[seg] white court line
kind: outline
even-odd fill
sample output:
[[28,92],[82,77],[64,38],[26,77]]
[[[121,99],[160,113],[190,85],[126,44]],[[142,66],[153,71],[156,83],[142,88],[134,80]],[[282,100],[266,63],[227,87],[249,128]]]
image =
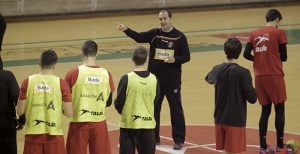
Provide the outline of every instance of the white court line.
[[[167,140],[173,141],[173,139],[169,137],[163,136],[161,136],[159,137]],[[187,144],[194,146],[197,146],[198,144],[187,142],[184,143]]]
[[[212,124],[198,124],[186,123],[186,126],[210,126],[214,127],[216,125]],[[300,135],[300,133],[291,132],[287,131],[284,132],[292,135]],[[107,125],[108,124],[112,126],[119,127],[119,125],[117,124],[112,123],[107,121]],[[246,127],[246,129],[251,129],[258,130],[258,128],[252,127]],[[268,129],[268,131],[276,132],[276,130],[272,129]],[[162,125],[159,126],[170,126],[172,125],[164,124]],[[78,63],[76,62],[75,62],[73,63]]]
[[[160,145],[156,146],[156,149],[160,151],[167,152],[173,154],[184,154],[184,153],[187,149],[198,148],[200,147],[203,148],[217,152],[222,152],[221,150],[217,150],[208,146],[215,146],[215,143],[210,144],[206,144],[200,145],[193,143],[189,142],[185,142],[186,145],[191,145],[189,146],[185,146],[181,149],[183,150],[173,150],[173,146],[167,145]],[[186,124],[186,126],[213,126],[214,128],[214,125],[210,124]],[[164,136],[160,136],[160,138],[165,139],[171,141],[173,141],[173,139],[169,137]],[[114,123],[108,122],[107,123],[107,124],[112,126],[119,127],[119,125]],[[246,145],[247,147],[258,148],[259,148],[259,145]],[[293,135],[300,135],[300,134],[291,132],[284,132]],[[247,129],[251,129],[258,130],[257,128],[250,127],[246,127]],[[271,131],[275,132],[275,130],[269,130],[267,131]],[[163,126],[171,126],[169,125],[160,125]]]
[[186,147],[187,149],[198,148],[202,148],[214,151],[218,152],[222,152],[220,153],[224,152],[221,150],[217,150],[214,148],[209,147],[209,146],[213,146],[216,144],[206,144],[202,145],[198,145]]
[[[195,147],[200,147],[210,150],[218,152],[222,152],[223,151],[217,150],[213,148],[207,147],[209,146],[216,145],[214,143],[212,144],[208,144],[200,145],[193,143],[189,142],[185,142],[185,144],[191,145],[193,146],[189,146],[182,148],[185,149],[184,152],[186,149],[197,148]],[[169,137],[163,136],[161,136],[159,137],[167,140],[173,141],[173,139]]]
[[[193,143],[189,142],[185,142],[185,144],[190,145],[192,146],[186,146],[182,148],[184,149],[180,150],[173,150],[173,146],[161,145],[157,146],[156,149],[160,151],[167,152],[174,154],[184,154],[184,152],[188,149],[200,147],[210,150],[218,152],[223,152],[219,150],[214,150],[216,149],[212,148],[206,146],[211,146],[216,144],[208,144],[200,145]],[[160,138],[168,140],[173,141],[173,139],[169,137],[164,136],[160,136]],[[108,125],[112,126],[119,127],[119,125],[111,122],[107,122]]]
[[[180,150],[176,150],[176,151],[171,148],[173,148],[172,146],[164,145],[160,145],[156,147],[157,150],[165,152],[168,152],[172,154],[184,154],[184,152],[188,149],[198,148],[202,148],[213,151],[222,153],[224,151],[220,150],[216,150],[215,148],[211,148],[210,146],[215,146],[215,143],[208,144],[204,144],[200,145],[194,143],[188,142],[186,142],[184,143],[192,146],[185,146]],[[160,136],[161,138],[172,141],[173,139],[169,137],[161,136]],[[259,148],[259,145],[245,145],[248,147]]]
[[[212,124],[200,124],[186,123],[186,126],[210,126],[214,127],[216,125]],[[288,134],[295,135],[299,135],[300,137],[300,133],[291,132],[287,131],[283,132]],[[258,128],[254,127],[246,127],[246,129],[251,129],[258,130]],[[269,129],[268,127],[268,131],[275,132],[277,131],[273,129]],[[163,126],[171,126],[166,124],[164,125],[160,125]]]

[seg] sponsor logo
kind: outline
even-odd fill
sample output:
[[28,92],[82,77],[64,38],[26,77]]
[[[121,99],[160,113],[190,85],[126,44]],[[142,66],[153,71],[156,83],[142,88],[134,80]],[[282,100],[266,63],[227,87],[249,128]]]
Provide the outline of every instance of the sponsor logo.
[[91,94],[83,94],[85,93],[81,94],[80,93],[80,97],[92,98],[96,98],[96,101],[100,101],[98,100],[104,101],[103,92],[100,92],[99,95]]
[[91,115],[98,116],[104,115],[103,114],[103,112],[101,112],[91,111]]
[[157,53],[158,56],[163,57],[169,57],[171,55],[167,52],[165,52],[161,50],[160,49]]
[[256,47],[255,48],[255,52],[263,52],[267,51],[268,48],[267,47],[264,42],[267,41],[271,40],[269,39],[269,35],[267,34],[263,34],[263,35],[256,37],[254,41],[255,41],[254,43]]
[[152,117],[143,116],[137,115],[133,115],[132,118],[133,116],[133,121],[138,120],[136,119],[141,119],[143,121],[151,121],[152,119]]
[[33,106],[31,107],[46,107],[48,105],[45,103],[40,103],[42,104],[36,103],[35,103],[31,105]]
[[174,56],[174,50],[172,49],[164,49],[156,48],[155,50],[155,54],[154,59],[163,60],[167,59],[166,58]]
[[267,34],[263,34],[263,35],[256,37],[254,41],[255,41],[255,46],[259,45],[260,44],[265,41],[269,41],[269,35]]
[[55,107],[52,99],[48,104],[46,103],[34,103],[33,102],[32,107],[46,107],[48,111],[50,109],[55,110]]
[[100,84],[102,81],[102,79],[96,76],[89,76],[87,77],[86,77],[85,81],[87,82],[85,83],[92,84]]
[[81,111],[81,114],[79,115],[82,115],[87,113],[94,116],[98,116],[103,115],[103,112],[91,111],[84,109],[79,110]]
[[139,81],[141,82],[138,83],[146,85],[147,83]]
[[36,126],[42,124],[43,124],[49,127],[55,127],[56,125],[56,123],[52,122],[45,121],[43,120],[39,120],[37,119],[32,121],[36,123],[35,124],[34,126]]
[[88,110],[82,109],[79,111],[83,112],[79,115],[87,114],[85,113],[90,113],[90,111]]
[[97,95],[91,94],[81,94],[80,97],[93,98],[97,98]]
[[267,46],[263,45],[264,46],[258,47],[255,48],[255,52],[263,52],[267,51]]
[[133,121],[134,121],[138,119],[142,117],[138,115],[137,115],[133,115]]
[[35,89],[34,87],[35,91],[40,92],[49,92],[53,89],[52,88],[50,85],[44,84],[37,84],[39,85],[35,85]]

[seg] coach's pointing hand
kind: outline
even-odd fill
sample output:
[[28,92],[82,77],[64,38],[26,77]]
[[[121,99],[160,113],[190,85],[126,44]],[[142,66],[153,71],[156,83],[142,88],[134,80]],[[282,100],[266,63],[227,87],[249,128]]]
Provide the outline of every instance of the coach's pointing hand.
[[127,30],[128,29],[127,26],[126,26],[123,24],[115,22],[116,25],[118,30],[123,31]]

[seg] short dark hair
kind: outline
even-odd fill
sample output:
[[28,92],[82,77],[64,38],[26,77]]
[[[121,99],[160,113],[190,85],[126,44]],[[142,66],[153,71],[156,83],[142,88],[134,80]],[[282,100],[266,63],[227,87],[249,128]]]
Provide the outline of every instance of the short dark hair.
[[148,56],[148,52],[144,47],[140,46],[136,48],[135,47],[134,52],[132,57],[132,61],[136,64],[134,65],[139,65],[137,66],[145,64],[146,61]]
[[236,38],[229,38],[225,41],[224,46],[224,50],[227,57],[227,59],[238,59],[238,58],[240,54],[242,49],[242,45],[240,41]]
[[85,56],[89,57],[90,56],[96,56],[98,48],[97,43],[91,40],[86,40],[88,41],[85,41],[81,49],[82,50],[82,54]]
[[39,64],[41,67],[42,68],[50,68],[57,63],[58,59],[57,55],[55,51],[51,49],[50,49],[43,51],[40,57]]
[[168,10],[162,10],[158,13],[165,12],[169,13],[168,14],[168,17],[171,18],[172,17],[172,13]]
[[279,20],[282,20],[282,16],[280,12],[276,9],[271,9],[267,12],[266,17],[266,22],[274,21],[276,18],[279,18]]

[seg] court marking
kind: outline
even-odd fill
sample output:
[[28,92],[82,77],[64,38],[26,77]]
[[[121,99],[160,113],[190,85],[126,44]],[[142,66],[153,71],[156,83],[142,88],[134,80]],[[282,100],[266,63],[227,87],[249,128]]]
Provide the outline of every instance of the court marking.
[[[50,41],[32,42],[14,43],[3,44],[3,47],[8,46],[20,45],[29,44],[38,44],[53,43],[57,43],[79,41],[84,41],[88,39],[99,40],[110,40],[121,39],[125,39],[129,37],[125,36],[113,36],[111,37],[97,37],[91,38],[73,39],[68,40]],[[260,26],[254,26],[250,27],[239,27],[227,29],[207,29],[203,30],[189,31],[183,31],[183,33],[188,34],[198,33],[205,32],[216,32],[220,31],[237,30],[248,30],[262,27]],[[298,23],[294,24],[282,25],[279,27],[286,27],[290,28],[292,26],[300,26],[300,23]]]
[[[161,144],[156,146],[156,153],[160,154],[161,153],[182,154],[186,153],[190,154],[207,152],[212,153],[221,153],[221,150],[216,150],[215,147],[214,129],[214,125],[208,124],[186,124],[186,128],[187,132],[185,144],[181,150],[173,150],[173,139],[168,135],[171,135],[171,125],[161,125],[161,131],[160,136],[161,140]],[[258,129],[254,128],[246,127],[247,131],[247,151],[244,153],[249,154],[258,152],[259,148],[258,139]],[[118,146],[118,137],[119,128],[115,129],[109,131],[111,137],[113,133],[113,140],[111,140],[111,147],[115,147],[116,143]],[[293,139],[300,140],[300,135],[296,133],[285,132],[285,140]],[[275,144],[276,132],[273,130],[268,130],[268,138],[273,145]],[[118,125],[114,123],[108,122],[108,126],[109,125],[117,127]],[[115,149],[116,154],[118,149]]]
[[[116,59],[129,58],[132,54],[131,52],[134,45],[130,43],[134,42],[127,37],[128,41],[123,42],[120,46],[120,43],[115,43],[118,41],[108,42],[104,42],[100,44],[110,43],[118,47],[119,45],[119,49],[113,49],[117,47],[107,47],[98,53],[103,53],[97,56],[97,60]],[[68,54],[69,53],[63,50],[68,50],[69,46],[54,46],[59,49],[56,51],[63,53],[63,56],[59,56],[58,63],[78,62],[81,61],[80,54],[79,56],[80,50],[80,45],[78,43],[73,45],[75,49],[72,49],[73,52]],[[203,43],[199,42],[195,44],[189,44],[190,52],[200,52],[217,51],[223,49],[223,44]],[[34,59],[25,59],[7,60],[3,62],[4,67],[23,66],[30,65],[38,65],[38,59],[36,58]],[[290,29],[285,31],[288,35],[289,44],[287,45],[300,44],[300,29]],[[243,38],[245,43],[245,34],[250,32],[245,32],[233,33],[228,34],[222,33],[218,34],[206,35],[209,37],[214,37],[223,39],[229,37],[229,36],[234,37]],[[45,49],[42,47],[38,47],[41,48],[37,51],[37,47],[31,49],[21,48],[26,51],[30,54],[34,54],[34,50],[40,54],[40,51]],[[3,56],[7,56],[13,52],[17,52],[12,49],[4,49]],[[125,45],[125,50],[124,48]]]

